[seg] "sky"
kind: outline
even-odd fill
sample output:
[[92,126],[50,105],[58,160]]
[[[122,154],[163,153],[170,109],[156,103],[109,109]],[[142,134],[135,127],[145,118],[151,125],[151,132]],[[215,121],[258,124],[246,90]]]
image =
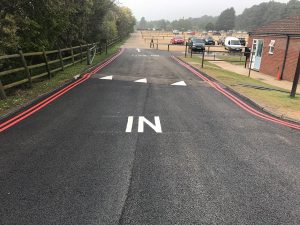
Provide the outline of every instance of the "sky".
[[[196,18],[205,15],[217,16],[224,10],[231,7],[234,7],[237,15],[242,13],[244,9],[263,2],[268,2],[268,0],[213,0],[215,1],[207,0],[147,0],[119,0],[119,2],[122,6],[126,6],[130,8],[138,21],[144,16],[147,21],[154,20],[164,19],[171,20],[183,18],[187,18],[191,17]],[[275,1],[285,3],[290,0],[277,0]]]

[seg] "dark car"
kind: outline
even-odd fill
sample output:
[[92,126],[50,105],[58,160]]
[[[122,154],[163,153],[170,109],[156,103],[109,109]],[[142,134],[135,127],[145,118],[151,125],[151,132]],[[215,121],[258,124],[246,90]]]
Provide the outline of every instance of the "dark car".
[[200,52],[205,50],[205,39],[197,38],[191,38],[189,42],[189,49],[192,49],[192,51],[198,51]]
[[242,46],[246,46],[246,39],[244,38],[237,38],[239,39]]
[[208,45],[215,45],[215,41],[212,39],[214,38],[208,37],[205,39],[205,44]]

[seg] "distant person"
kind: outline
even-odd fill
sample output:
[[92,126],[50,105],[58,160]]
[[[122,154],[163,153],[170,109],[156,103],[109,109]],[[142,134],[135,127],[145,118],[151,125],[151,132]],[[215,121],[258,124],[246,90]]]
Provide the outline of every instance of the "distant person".
[[151,37],[150,48],[154,48],[154,39],[152,38]]

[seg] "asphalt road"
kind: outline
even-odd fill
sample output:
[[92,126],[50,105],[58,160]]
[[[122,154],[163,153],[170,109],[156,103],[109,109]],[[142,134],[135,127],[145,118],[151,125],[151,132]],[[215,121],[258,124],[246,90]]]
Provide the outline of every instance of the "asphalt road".
[[[34,114],[0,134],[0,225],[39,225],[50,224],[75,225],[151,224],[155,225],[208,224],[300,224],[300,131],[257,118],[246,112],[186,69],[174,62],[167,53],[153,50],[126,49],[124,53],[111,64],[100,71],[89,79]],[[172,86],[171,84],[184,81],[187,86]],[[147,83],[142,83],[146,77]]]

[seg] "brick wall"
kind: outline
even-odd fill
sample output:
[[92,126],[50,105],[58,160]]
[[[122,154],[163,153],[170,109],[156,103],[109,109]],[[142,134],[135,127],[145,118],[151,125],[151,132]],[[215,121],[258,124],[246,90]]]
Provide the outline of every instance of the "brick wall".
[[300,48],[300,38],[296,39],[291,38],[288,51],[286,63],[285,70],[283,75],[283,79],[286,80],[293,81],[296,70],[298,59]]
[[[264,39],[264,44],[260,72],[270,75],[277,78],[278,72],[281,73],[283,64],[286,45],[287,37],[265,36],[266,37],[258,36],[249,36],[249,42],[248,47],[252,47],[253,39]],[[300,38],[291,38],[290,41],[287,57],[285,69],[283,76],[283,80],[293,81],[297,64],[299,50],[300,48]],[[274,54],[269,54],[269,45],[271,40],[275,40]]]

